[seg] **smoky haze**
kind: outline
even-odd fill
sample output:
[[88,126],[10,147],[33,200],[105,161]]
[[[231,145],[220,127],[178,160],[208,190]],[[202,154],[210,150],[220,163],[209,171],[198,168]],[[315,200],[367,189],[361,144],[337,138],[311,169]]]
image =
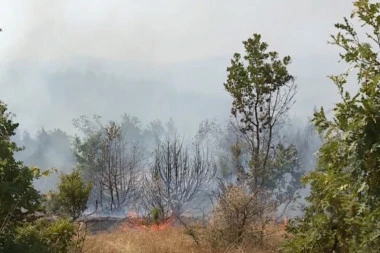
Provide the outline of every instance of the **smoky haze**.
[[1,96],[17,115],[22,127],[35,132],[42,126],[49,128],[62,128],[72,133],[71,119],[80,115],[97,113],[107,118],[114,118],[125,112],[139,117],[146,122],[155,118],[166,119],[173,117],[181,130],[194,132],[200,120],[212,117],[219,118],[228,116],[230,101],[222,85],[226,77],[226,68],[234,52],[242,50],[241,42],[254,33],[261,33],[272,49],[279,51],[281,55],[290,54],[293,58],[292,72],[297,78],[299,91],[293,113],[300,117],[310,113],[315,105],[330,104],[337,99],[336,93],[326,76],[338,71],[336,52],[326,42],[333,31],[333,24],[349,13],[350,7],[346,0],[328,1],[290,0],[273,3],[266,1],[189,1],[93,1],[89,4],[76,1],[19,0],[15,1],[1,1],[0,22],[4,31],[0,37],[1,67]]
[[[333,24],[340,21],[342,17],[348,15],[351,7],[347,0],[293,0],[271,1],[248,0],[230,1],[225,0],[145,1],[119,0],[99,1],[74,1],[24,0],[0,1],[0,24],[3,30],[0,37],[0,96],[14,113],[22,131],[27,130],[33,138],[38,138],[38,131],[43,127],[49,130],[58,128],[67,133],[70,141],[76,132],[71,120],[82,115],[100,115],[106,120],[118,120],[123,113],[138,117],[144,125],[158,118],[164,122],[172,118],[181,133],[190,137],[194,136],[201,121],[207,119],[226,120],[230,114],[231,100],[223,86],[226,76],[226,69],[234,52],[241,52],[243,48],[241,42],[255,33],[260,33],[271,49],[279,52],[281,56],[290,55],[294,59],[289,71],[295,76],[299,91],[296,97],[296,103],[291,111],[291,117],[296,118],[301,126],[312,113],[315,106],[330,106],[339,98],[336,90],[326,76],[340,72],[342,68],[338,64],[338,51],[326,44],[330,34],[334,33]],[[73,165],[73,156],[63,143],[53,138],[53,146],[45,156],[34,154],[39,146],[27,145],[21,137],[20,142],[30,149],[30,153],[19,154],[21,159],[45,167],[60,167],[66,171]],[[48,187],[56,185],[56,178]]]

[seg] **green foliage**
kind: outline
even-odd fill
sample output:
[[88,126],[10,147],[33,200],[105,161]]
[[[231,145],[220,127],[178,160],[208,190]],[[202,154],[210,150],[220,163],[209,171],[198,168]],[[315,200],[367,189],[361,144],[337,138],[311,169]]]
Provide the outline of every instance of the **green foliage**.
[[[20,226],[13,230],[2,234],[0,236],[0,251],[5,253],[9,252],[16,253],[20,252],[41,253],[55,253],[74,252],[78,247],[80,242],[72,239],[77,234],[78,226],[67,219],[60,219],[56,221],[39,220],[35,223],[29,223],[23,226]],[[4,244],[1,244],[3,240]]]
[[97,154],[101,148],[102,140],[102,136],[100,131],[88,137],[83,141],[78,137],[75,138],[74,143],[76,159],[86,179],[91,180],[94,174],[98,173],[101,169],[101,162],[97,155]]
[[151,212],[151,218],[153,222],[153,223],[158,224],[163,220],[163,215],[160,209],[155,207],[154,207]]
[[39,252],[68,252],[71,248],[75,246],[76,242],[72,240],[76,230],[76,225],[71,223],[67,220],[59,220],[55,222],[51,222],[46,220],[37,220],[36,215],[38,211],[44,211],[41,202],[42,199],[39,193],[33,188],[33,180],[37,179],[43,176],[49,176],[52,171],[42,171],[36,167],[25,167],[22,162],[16,161],[14,157],[15,152],[22,150],[15,143],[11,141],[11,137],[15,135],[15,131],[19,124],[12,122],[12,115],[8,112],[5,104],[0,101],[0,252]]
[[57,206],[60,206],[62,211],[70,216],[74,220],[78,219],[87,207],[88,198],[92,188],[92,184],[90,183],[86,184],[83,180],[79,171],[80,170],[74,170],[71,174],[65,175],[61,175],[60,182],[58,186],[58,191],[52,199],[55,199],[56,203],[52,205],[53,210],[57,210]]
[[[293,200],[293,196],[300,187],[299,179],[303,173],[298,163],[298,153],[294,146],[286,144],[280,140],[278,133],[284,122],[288,111],[294,102],[293,98],[296,92],[296,87],[293,76],[286,70],[291,62],[290,56],[286,56],[281,59],[276,51],[268,51],[268,44],[261,40],[261,35],[255,33],[253,37],[243,42],[245,49],[245,57],[236,52],[231,62],[231,66],[227,68],[228,78],[224,85],[226,90],[230,93],[233,99],[231,113],[236,120],[236,124],[240,137],[237,143],[231,150],[232,155],[240,181],[249,185],[252,191],[265,189],[273,192],[279,202],[283,203],[289,199]],[[287,181],[285,175],[290,175],[292,179]],[[247,165],[240,162],[248,159]],[[292,197],[285,193],[292,192]]]
[[7,107],[4,103],[0,101],[0,204],[0,231],[8,224],[14,223],[23,220],[40,208],[40,195],[33,187],[33,180],[41,176],[41,171],[37,168],[29,168],[14,159],[15,152],[22,150],[16,144],[9,139],[15,135],[15,131],[19,124],[12,122],[12,115],[7,111]]
[[377,252],[380,247],[380,140],[380,67],[379,51],[380,47],[380,3],[371,3],[367,0],[359,0],[354,2],[355,9],[350,18],[358,18],[367,32],[365,33],[367,40],[363,41],[348,20],[344,18],[344,23],[335,25],[340,32],[332,38],[332,44],[337,45],[344,50],[340,57],[355,70],[360,88],[356,94],[352,95],[346,90],[345,85],[350,72],[330,77],[339,90],[342,101],[336,104],[332,119],[328,119],[323,108],[314,115],[313,122],[325,141],[319,152],[317,170],[304,177],[304,183],[311,184],[311,195],[307,198],[310,203],[303,217],[290,224],[289,229],[295,236],[284,244],[284,252]]
[[[288,73],[287,66],[292,62],[289,55],[280,60],[278,53],[274,51],[267,52],[268,44],[261,41],[261,35],[255,33],[253,37],[243,42],[246,52],[244,59],[248,64],[247,67],[239,53],[235,53],[231,62],[231,66],[227,69],[228,73],[228,80],[224,85],[226,89],[233,97],[233,104],[231,112],[236,117],[241,116],[240,122],[244,124],[241,131],[252,131],[257,127],[263,130],[268,128],[278,120],[282,116],[280,112],[272,115],[268,112],[268,108],[275,97],[270,96],[276,91],[289,85],[294,77]],[[283,110],[287,111],[285,107],[290,105],[292,101],[287,101]],[[261,121],[258,127],[258,121]],[[287,100],[291,100],[289,97]]]

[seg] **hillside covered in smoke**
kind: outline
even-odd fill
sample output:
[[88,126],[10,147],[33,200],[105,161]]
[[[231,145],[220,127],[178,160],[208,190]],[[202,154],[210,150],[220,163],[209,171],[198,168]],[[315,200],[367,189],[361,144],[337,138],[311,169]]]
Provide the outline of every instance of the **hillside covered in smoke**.
[[[147,125],[142,124],[138,118],[125,114],[114,120],[119,123],[123,132],[123,142],[138,148],[141,155],[139,162],[139,170],[145,174],[151,168],[157,142],[171,136],[179,136],[186,145],[197,142],[201,143],[210,153],[217,170],[217,177],[235,181],[237,175],[233,168],[233,163],[230,151],[230,147],[236,142],[236,138],[227,121],[207,120],[200,123],[196,134],[192,136],[179,131],[174,121],[163,122],[158,119],[152,121]],[[27,165],[38,166],[43,169],[57,168],[57,172],[49,177],[41,179],[35,182],[35,186],[43,193],[56,189],[59,181],[59,175],[69,173],[79,165],[76,155],[78,151],[77,140],[85,140],[107,127],[107,121],[98,116],[82,116],[72,121],[76,134],[71,135],[60,129],[49,130],[42,128],[34,136],[26,131],[17,133],[14,140],[25,149],[15,155]],[[315,158],[314,154],[319,148],[321,141],[311,125],[298,120],[290,120],[281,135],[285,143],[293,144],[299,152],[299,158],[302,171],[307,172],[313,170],[315,166]],[[200,214],[200,210],[209,210],[210,206],[209,197],[210,192],[196,200],[199,209],[193,210],[191,214]],[[304,189],[299,192],[302,197],[298,203],[304,203],[303,199],[308,193],[308,189]],[[298,208],[294,214],[292,210],[287,210],[288,215],[299,214]],[[124,215],[119,210],[112,215]],[[216,180],[210,189],[217,187]]]

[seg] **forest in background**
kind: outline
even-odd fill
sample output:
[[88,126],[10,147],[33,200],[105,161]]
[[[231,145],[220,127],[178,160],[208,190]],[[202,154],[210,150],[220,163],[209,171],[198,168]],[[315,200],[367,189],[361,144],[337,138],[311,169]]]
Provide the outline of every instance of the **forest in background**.
[[[158,142],[171,137],[178,137],[187,145],[196,142],[201,142],[203,147],[207,148],[216,167],[217,178],[222,178],[230,180],[236,180],[237,172],[233,170],[231,165],[232,161],[230,147],[236,143],[237,138],[228,122],[219,122],[208,120],[200,123],[198,133],[194,136],[187,136],[178,132],[174,120],[164,123],[159,120],[152,121],[148,126],[143,126],[137,117],[129,116],[125,114],[117,122],[123,137],[122,142],[126,144],[127,148],[135,148],[141,154],[136,161],[136,174],[150,167],[154,157],[153,153]],[[26,148],[14,156],[29,166],[37,166],[45,170],[57,167],[58,172],[46,178],[42,178],[35,182],[36,188],[45,194],[52,190],[56,190],[58,185],[60,173],[69,174],[79,161],[75,155],[79,148],[78,141],[86,141],[105,130],[112,122],[104,122],[100,116],[95,115],[91,117],[84,116],[72,121],[79,133],[75,136],[71,136],[61,129],[48,130],[42,129],[33,137],[26,131],[17,133],[13,139],[17,144]],[[296,149],[300,151],[299,157],[303,172],[311,171],[315,165],[315,159],[313,155],[319,148],[321,141],[311,124],[305,125],[294,120],[286,124],[282,131],[282,138],[295,145]],[[120,210],[106,213],[117,216],[126,215],[129,211],[126,205]],[[206,195],[202,200],[204,209],[208,210],[212,207],[209,199]],[[202,215],[201,209],[188,211],[192,214]],[[207,189],[209,193],[217,188],[217,183],[214,179],[213,188]],[[290,217],[299,214],[299,210],[293,210],[293,215],[290,209]],[[300,189],[304,197],[308,191]],[[90,208],[95,208],[95,203],[90,203]],[[97,148],[93,142],[93,149]],[[197,206],[201,203],[192,203]],[[301,203],[305,202],[300,198]],[[130,152],[129,149],[124,152]]]

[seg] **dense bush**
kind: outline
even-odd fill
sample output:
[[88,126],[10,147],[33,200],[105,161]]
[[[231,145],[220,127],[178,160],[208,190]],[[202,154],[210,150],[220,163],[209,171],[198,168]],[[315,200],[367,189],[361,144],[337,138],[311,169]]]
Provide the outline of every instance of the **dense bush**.
[[32,223],[28,223],[24,226],[12,227],[0,233],[0,252],[8,253],[22,253],[26,252],[31,253],[54,253],[75,252],[79,251],[82,242],[81,237],[75,238],[78,232],[79,227],[77,224],[73,223],[67,219],[59,219],[55,221],[51,221],[44,219],[42,219]]
[[61,206],[63,212],[68,215],[74,220],[78,219],[87,208],[87,203],[92,187],[92,183],[85,184],[80,174],[79,170],[74,170],[71,174],[65,175],[61,175],[60,180],[58,187],[58,191],[55,195],[57,204]]

